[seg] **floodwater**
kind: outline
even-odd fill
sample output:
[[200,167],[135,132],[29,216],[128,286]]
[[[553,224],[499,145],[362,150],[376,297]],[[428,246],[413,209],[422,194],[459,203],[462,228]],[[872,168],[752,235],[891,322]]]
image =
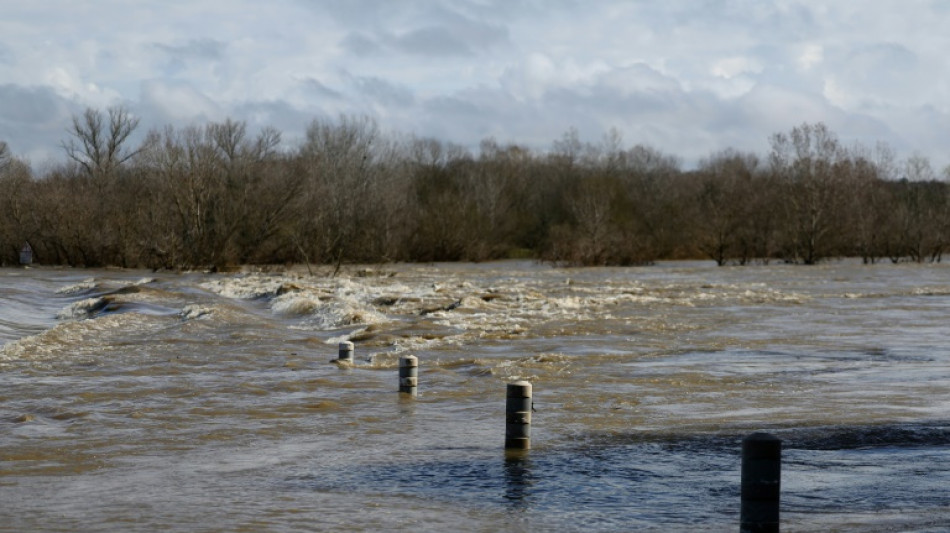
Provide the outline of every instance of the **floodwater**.
[[[730,531],[739,529],[740,440],[751,432],[765,430],[783,439],[782,531],[945,531],[950,529],[950,358],[947,319],[950,308],[950,267],[942,265],[863,265],[847,262],[811,267],[780,265],[718,268],[707,263],[668,263],[642,268],[558,269],[528,261],[483,264],[389,265],[330,272],[157,273],[118,270],[4,269],[0,277],[0,531]],[[532,450],[521,454],[504,453],[505,384],[522,378],[534,384]],[[418,355],[420,385],[416,397],[398,393],[398,357]],[[355,365],[332,363],[344,339],[356,344]]]

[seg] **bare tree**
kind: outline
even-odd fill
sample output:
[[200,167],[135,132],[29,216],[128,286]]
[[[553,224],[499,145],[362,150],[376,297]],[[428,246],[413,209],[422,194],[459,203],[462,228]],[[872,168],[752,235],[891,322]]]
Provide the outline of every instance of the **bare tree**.
[[627,244],[638,252],[628,262],[645,263],[674,254],[676,249],[682,247],[683,225],[681,204],[686,200],[678,197],[679,193],[676,187],[676,177],[680,175],[678,159],[650,146],[639,144],[627,150],[621,159],[623,165],[620,169],[621,179],[624,183],[629,205],[627,215],[630,219],[627,241],[635,239],[640,242]]
[[139,120],[122,107],[108,108],[106,113],[88,107],[81,116],[74,116],[68,132],[71,138],[62,144],[68,158],[79,164],[87,175],[94,178],[103,177],[112,177],[117,169],[136,155],[139,150],[130,150],[127,146],[129,138],[139,124]]
[[306,130],[306,139],[298,154],[306,173],[308,204],[311,216],[299,229],[297,240],[308,250],[308,255],[334,263],[338,270],[344,261],[367,260],[380,256],[389,245],[387,241],[393,222],[387,215],[392,212],[391,207],[399,202],[399,195],[392,192],[398,188],[394,180],[399,174],[391,171],[397,153],[395,145],[384,136],[373,118],[342,116],[336,122],[315,120]]
[[897,248],[901,255],[908,256],[911,260],[920,263],[926,260],[939,261],[943,254],[946,219],[946,200],[945,184],[935,180],[936,176],[928,159],[920,154],[914,154],[905,161],[902,170],[902,178],[898,184],[899,200],[895,213],[899,231],[900,244]]
[[568,131],[563,134],[561,138],[553,143],[553,149],[551,156],[559,165],[570,169],[576,165],[581,163],[586,154],[590,151],[590,145],[581,141],[578,130],[572,126]]
[[891,255],[892,241],[897,241],[891,236],[895,211],[895,201],[891,190],[886,182],[896,174],[893,149],[880,142],[873,151],[860,146],[853,147],[849,152],[846,165],[841,166],[850,194],[845,195],[844,202],[848,216],[847,228],[839,228],[847,232],[852,246],[851,252],[860,256],[865,264],[874,264],[881,258]]
[[838,208],[843,196],[836,171],[843,158],[843,151],[836,137],[823,123],[811,124],[806,123],[792,129],[788,135],[780,132],[771,138],[772,150],[770,157],[773,172],[784,182],[787,213],[786,240],[786,255],[788,259],[800,260],[806,264],[814,264],[834,251],[833,230],[836,226],[835,216],[841,213]]
[[700,163],[701,186],[696,201],[700,216],[696,223],[697,246],[721,266],[733,258],[744,264],[749,261],[753,252],[750,226],[756,221],[751,212],[756,194],[753,178],[758,171],[759,163],[758,157],[753,154],[744,154],[731,150],[725,150]]
[[0,264],[8,261],[13,262],[19,249],[23,242],[31,240],[36,231],[33,184],[30,167],[22,161],[9,155],[5,143],[0,142]]

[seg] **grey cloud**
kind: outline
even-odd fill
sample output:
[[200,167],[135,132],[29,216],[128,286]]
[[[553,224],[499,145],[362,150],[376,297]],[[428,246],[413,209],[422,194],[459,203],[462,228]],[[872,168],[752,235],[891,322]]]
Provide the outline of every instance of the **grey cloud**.
[[[350,26],[357,28],[340,41],[341,48],[360,57],[368,57],[386,52],[391,52],[430,57],[464,57],[478,54],[509,42],[509,32],[507,27],[467,15],[465,11],[480,11],[471,9],[464,3],[435,8],[425,3],[357,2],[356,7],[349,5],[329,8],[332,14]],[[486,15],[482,11],[478,17]]]
[[181,82],[170,82],[155,80],[150,80],[142,83],[138,109],[143,116],[143,122],[159,125],[214,121],[224,118],[226,114],[213,100],[189,83]]
[[491,50],[500,45],[509,44],[509,33],[506,27],[475,19],[456,11],[443,10],[429,17],[434,22],[391,38],[394,44],[402,51],[413,54],[429,56],[470,56]]
[[328,98],[338,100],[343,98],[343,94],[327,86],[315,78],[306,78],[302,83],[308,93],[315,95],[322,98]]
[[564,118],[570,120],[570,124],[562,122],[561,129],[576,125],[583,137],[595,142],[611,127],[623,133],[627,144],[646,144],[691,161],[696,160],[716,148],[707,137],[712,122],[718,119],[716,101],[712,95],[703,92],[661,91],[649,89],[629,91],[607,86],[597,86],[584,90],[563,89],[546,94],[543,104],[545,108],[571,110]]
[[[744,0],[591,3],[577,0],[494,0],[317,2],[298,0],[289,12],[285,2],[273,5],[202,3],[156,12],[156,22],[104,34],[72,33],[101,19],[69,21],[61,35],[35,33],[20,41],[42,43],[49,51],[7,40],[0,44],[0,77],[19,83],[50,84],[58,89],[0,88],[0,135],[26,138],[40,129],[16,129],[11,124],[47,124],[52,131],[46,144],[55,150],[77,102],[137,98],[143,126],[219,120],[227,116],[252,123],[269,121],[289,134],[299,119],[314,113],[375,113],[382,126],[475,146],[486,135],[543,149],[572,126],[593,143],[610,127],[618,127],[627,143],[646,143],[687,158],[727,147],[765,150],[768,136],[806,121],[824,121],[844,138],[886,141],[935,154],[944,153],[948,123],[942,51],[948,39],[938,30],[943,4],[883,2],[864,4]],[[230,17],[227,25],[204,26],[191,15],[200,12]],[[246,44],[277,36],[270,47]],[[313,15],[300,21],[300,6]],[[156,44],[135,47],[142,39]]]
[[232,108],[229,113],[248,121],[251,124],[258,126],[276,126],[279,124],[285,124],[298,122],[301,114],[302,113],[286,102],[280,101],[252,101],[250,102],[245,102]]
[[473,53],[469,46],[457,38],[447,28],[437,27],[428,27],[412,31],[392,39],[398,49],[405,52],[419,55],[438,56],[467,56]]
[[831,22],[815,12],[817,7],[804,2],[763,2],[759,0],[748,0],[721,2],[707,2],[701,9],[696,9],[696,1],[686,0],[680,3],[680,9],[676,14],[677,18],[684,18],[694,25],[722,31],[724,25],[728,26],[730,32],[737,32],[741,34],[757,34],[765,37],[764,42],[792,42],[813,37],[820,34],[824,25]]
[[483,89],[470,91],[456,96],[432,98],[421,103],[416,118],[415,133],[433,137],[452,142],[475,150],[482,139],[493,138],[504,143],[512,142],[538,149],[546,147],[558,134],[550,133],[551,120],[557,118],[544,115],[539,108],[524,105],[505,93]]
[[380,78],[371,76],[365,77],[353,76],[351,81],[359,93],[367,97],[374,102],[386,106],[406,106],[411,105],[414,101],[414,97],[411,91],[405,87],[394,84]]
[[0,42],[0,64],[10,65],[14,64],[14,54],[12,50],[6,45]]
[[52,89],[44,87],[23,87],[9,84],[0,86],[0,122],[7,124],[19,126],[40,125],[55,122],[65,116],[69,116],[67,101],[56,94]]
[[327,14],[347,26],[359,26],[372,25],[381,19],[389,18],[405,7],[404,2],[396,2],[373,0],[350,0],[339,2],[322,2],[318,3],[307,0],[299,0],[302,5],[313,8],[323,14]]
[[930,0],[928,3],[928,7],[932,10],[941,14],[950,14],[950,4],[949,4],[943,0]]
[[66,129],[71,116],[82,111],[78,104],[65,99],[55,93],[52,89],[43,87],[25,87],[8,84],[0,86],[0,140],[6,141],[15,155],[27,157],[36,163],[62,155],[57,144],[67,137]]
[[616,128],[622,133],[626,146],[646,144],[683,159],[688,168],[713,152],[731,148],[763,154],[768,152],[768,138],[775,133],[785,131],[806,121],[827,123],[847,145],[858,142],[869,146],[878,140],[895,143],[900,136],[882,121],[866,115],[846,112],[833,106],[820,93],[803,93],[776,86],[761,85],[740,99],[726,100],[706,91],[658,90],[650,83],[631,88],[609,84],[590,84],[549,89],[534,99],[526,101],[503,90],[486,88],[428,100],[419,105],[418,133],[437,136],[472,148],[484,137],[493,136],[504,142],[514,142],[538,149],[546,149],[569,128],[575,127],[585,141],[598,142],[609,129]]
[[829,122],[843,112],[839,109],[835,108],[820,93],[811,93],[770,83],[760,83],[736,101],[734,111],[739,119],[761,130],[765,135],[786,130],[803,122]]
[[483,138],[494,137],[503,142],[514,142],[540,148],[542,140],[529,137],[541,125],[540,118],[531,107],[521,105],[506,93],[492,90],[481,89],[467,91],[460,95],[431,98],[421,103],[416,125],[418,129],[415,133],[438,138],[456,143],[474,149]]
[[450,11],[437,18],[437,27],[443,28],[454,37],[476,51],[490,49],[500,45],[509,44],[510,36],[507,26],[488,22],[486,20],[473,18],[458,11]]
[[543,151],[572,127],[586,140],[597,143],[607,131],[614,127],[621,131],[630,145],[639,143],[656,145],[682,156],[684,151],[672,150],[670,139],[701,128],[705,119],[692,111],[699,106],[681,97],[667,97],[647,91],[630,93],[607,87],[561,87],[547,91],[537,99],[527,102],[503,90],[485,89],[469,91],[452,98],[440,98],[427,101],[422,105],[422,123],[426,134],[444,135],[448,140],[475,147],[480,139],[491,136],[502,142],[513,142]]
[[795,92],[784,88],[761,84],[746,95],[724,107],[726,122],[734,128],[743,128],[732,143],[740,143],[743,135],[748,139],[751,132],[757,131],[762,139],[774,133],[787,131],[804,122],[824,122],[847,145],[860,144],[871,148],[877,141],[883,141],[902,151],[906,146],[901,134],[879,119],[863,113],[847,111],[835,106],[820,94]]
[[245,120],[248,124],[250,132],[260,131],[263,127],[272,127],[277,129],[281,134],[282,145],[286,148],[294,148],[303,137],[304,128],[313,119],[313,115],[302,111],[285,102],[279,101],[256,101],[244,103],[228,110],[228,115],[238,120]]
[[887,125],[893,128],[899,136],[896,140],[888,139],[895,148],[905,153],[917,152],[930,155],[935,169],[940,170],[950,164],[950,158],[947,154],[946,132],[950,130],[950,113],[928,104],[909,109],[894,110],[885,115],[887,121]]
[[637,63],[626,67],[614,69],[600,76],[596,82],[595,87],[607,88],[620,93],[641,93],[654,94],[665,93],[674,94],[682,92],[682,87],[678,80],[666,75],[643,63]]
[[350,33],[342,40],[340,44],[343,49],[360,57],[365,57],[377,54],[381,49],[378,43],[370,38],[360,33]]
[[851,50],[834,65],[830,77],[846,91],[862,101],[854,104],[868,104],[881,99],[894,100],[908,99],[926,89],[924,85],[931,76],[918,71],[919,64],[918,56],[904,46],[892,43],[879,43]]
[[904,46],[896,43],[880,43],[859,48],[851,53],[849,59],[849,64],[854,65],[855,62],[860,62],[862,67],[870,69],[899,68],[906,68],[916,66],[917,62],[917,55]]
[[475,118],[482,115],[482,109],[470,100],[450,96],[431,98],[424,103],[424,107],[431,115],[436,117],[443,116],[449,116]]
[[209,39],[190,40],[185,45],[170,45],[159,43],[152,44],[153,48],[161,52],[167,61],[165,65],[165,74],[172,76],[178,74],[193,63],[220,62],[223,58],[227,47],[226,43]]
[[152,46],[164,52],[174,59],[183,60],[193,59],[218,60],[222,58],[227,47],[227,43],[210,39],[196,39],[188,41],[185,45],[171,45],[156,43]]

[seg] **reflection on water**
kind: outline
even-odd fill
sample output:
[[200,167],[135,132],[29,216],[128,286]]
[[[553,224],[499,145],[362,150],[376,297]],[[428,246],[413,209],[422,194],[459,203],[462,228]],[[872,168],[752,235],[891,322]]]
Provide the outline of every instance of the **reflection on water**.
[[532,483],[530,458],[528,450],[506,450],[504,462],[505,491],[504,496],[515,508],[527,507],[529,503],[530,491]]
[[[946,346],[946,317],[950,307],[950,268],[940,265],[838,265],[719,268],[693,263],[624,269],[554,269],[529,262],[470,265],[391,265],[331,278],[297,272],[214,275],[44,269],[0,270],[0,500],[0,524],[12,531],[76,530],[267,531],[327,530],[500,531],[565,530],[617,531],[732,530],[738,520],[739,442],[751,431],[768,430],[784,440],[783,509],[786,531],[937,531],[950,525],[946,496],[950,459],[950,350]],[[521,378],[535,384],[532,450],[514,455],[503,452],[505,383]],[[398,357],[411,353],[420,359],[418,396],[398,394]],[[338,341],[356,342],[356,364],[332,365]]]

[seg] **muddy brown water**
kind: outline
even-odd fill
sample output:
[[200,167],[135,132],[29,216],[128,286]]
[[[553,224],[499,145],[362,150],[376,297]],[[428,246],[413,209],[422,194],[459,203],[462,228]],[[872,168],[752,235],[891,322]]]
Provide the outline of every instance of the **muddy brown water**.
[[[847,261],[813,267],[779,265],[718,268],[702,261],[633,268],[561,269],[529,262],[352,267],[337,278],[295,270],[279,273],[179,274],[116,270],[0,269],[0,531],[720,531],[738,528],[739,441],[751,431],[768,430],[785,441],[782,516],[784,531],[942,531],[950,527],[950,327],[950,267],[942,265],[863,265]],[[532,451],[516,457],[503,453],[505,384],[523,378],[535,387]],[[412,399],[397,393],[399,355],[419,356],[419,395]],[[356,343],[356,365],[331,364],[343,339]]]

